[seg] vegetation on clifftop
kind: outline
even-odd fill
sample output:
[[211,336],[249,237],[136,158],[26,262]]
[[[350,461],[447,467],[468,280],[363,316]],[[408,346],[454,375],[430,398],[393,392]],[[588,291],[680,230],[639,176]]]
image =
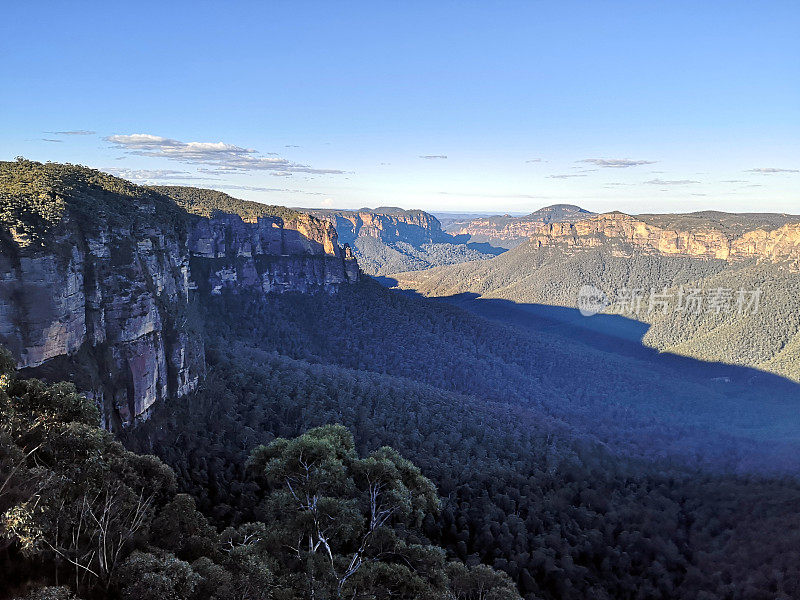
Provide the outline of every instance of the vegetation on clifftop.
[[41,246],[51,231],[60,223],[68,209],[80,227],[92,229],[101,225],[116,226],[128,226],[136,219],[147,219],[162,226],[179,221],[182,212],[170,199],[154,191],[95,169],[73,164],[43,163],[19,158],[15,161],[0,161],[0,223],[21,246]]
[[276,217],[288,221],[298,218],[302,213],[282,206],[268,205],[257,202],[242,200],[231,196],[223,192],[211,189],[183,186],[151,186],[150,188],[171,198],[180,206],[190,213],[206,217],[210,217],[219,212],[239,215],[244,221],[254,222],[261,217]]

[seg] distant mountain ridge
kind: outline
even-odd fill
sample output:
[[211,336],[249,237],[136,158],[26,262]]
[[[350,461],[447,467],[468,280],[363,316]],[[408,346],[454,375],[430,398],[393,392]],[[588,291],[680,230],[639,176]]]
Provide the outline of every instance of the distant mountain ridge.
[[770,214],[758,215],[741,215],[711,212],[704,213],[631,216],[620,212],[599,214],[574,223],[553,223],[540,227],[530,238],[531,243],[539,247],[561,245],[570,248],[599,246],[607,243],[630,244],[645,252],[656,252],[662,254],[726,260],[754,259],[788,263],[795,269],[800,268],[800,216]]
[[443,230],[440,222],[434,215],[418,209],[408,210],[396,207],[380,207],[373,209],[365,208],[353,210],[323,209],[300,209],[314,216],[331,222],[337,230],[339,240],[351,246],[362,270],[368,275],[385,275],[403,271],[426,269],[437,266],[490,258],[504,250],[484,245],[467,243],[466,236],[453,236]]
[[455,221],[449,224],[447,228],[448,233],[455,235],[469,235],[472,242],[487,242],[506,248],[512,248],[524,242],[538,230],[540,226],[556,222],[575,222],[596,214],[575,205],[565,204],[557,204],[544,207],[525,216],[502,215],[476,218],[464,221]]
[[[576,308],[580,288],[588,284],[600,289],[612,303],[606,311],[626,315],[642,324],[638,338],[651,348],[706,360],[755,367],[800,381],[800,217],[776,214],[738,214],[707,212],[682,215],[651,215],[633,216],[618,212],[596,215],[575,223],[553,223],[541,226],[529,241],[492,260],[394,275],[398,286],[429,296],[458,298],[463,293],[485,299],[502,299],[533,310],[545,306]],[[737,290],[761,290],[761,304],[756,314],[711,311],[705,303],[699,311],[648,311],[648,297],[652,289],[677,302],[682,287],[700,290],[706,297],[715,290],[726,290],[733,304]],[[643,308],[632,315],[624,312],[632,307],[619,301],[621,290],[641,290]],[[579,326],[590,326],[590,320],[579,317]]]
[[333,223],[342,242],[351,243],[361,236],[371,237],[386,242],[402,241],[414,244],[445,242],[451,241],[451,237],[443,232],[439,220],[434,216],[421,210],[408,210],[395,207],[379,207],[374,209],[365,208],[353,210],[317,209],[303,209],[307,213],[319,218],[328,220]]

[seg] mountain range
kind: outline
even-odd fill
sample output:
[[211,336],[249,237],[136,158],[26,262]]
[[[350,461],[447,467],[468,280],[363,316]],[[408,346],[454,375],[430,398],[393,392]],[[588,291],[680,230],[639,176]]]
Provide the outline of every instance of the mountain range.
[[489,243],[493,245],[508,249],[512,248],[522,243],[538,230],[540,226],[556,222],[571,223],[595,214],[575,205],[563,204],[556,204],[545,207],[524,216],[501,215],[449,221],[447,228],[447,232],[457,236],[469,236],[470,241]]
[[[489,261],[393,275],[398,286],[430,296],[443,297],[469,293],[481,298],[510,300],[519,305],[535,305],[577,308],[580,288],[588,284],[601,290],[609,301],[608,313],[627,314],[649,326],[633,336],[654,349],[710,360],[757,367],[796,379],[800,376],[797,360],[800,329],[797,288],[800,283],[800,216],[773,214],[734,214],[707,212],[682,215],[642,215],[634,217],[620,213],[606,213],[573,223],[554,223],[537,228],[529,240],[511,251]],[[722,289],[728,310],[715,312],[705,305],[696,311],[675,311],[681,290],[699,290],[707,296]],[[760,306],[755,314],[742,314],[736,309],[736,295],[759,290]],[[654,290],[674,300],[672,310],[648,310],[650,297]],[[629,301],[622,306],[614,299],[625,291],[638,290],[640,308],[632,315]]]
[[[487,598],[531,600],[637,598],[759,599],[800,596],[799,424],[797,222],[791,215],[585,215],[574,207],[544,211],[525,241],[495,256],[397,273],[392,259],[374,263],[398,289],[388,289],[362,272],[367,239],[400,264],[438,244],[471,249],[472,240],[449,234],[426,212],[391,209],[306,212],[248,202],[209,189],[141,186],[83,167],[21,160],[0,165],[0,343],[9,349],[0,353],[0,576],[0,598],[45,586],[64,597],[286,598],[335,597],[337,588],[375,597]],[[621,290],[657,291],[674,303],[684,289],[761,289],[759,311],[632,311]],[[299,484],[341,528],[314,525],[319,545],[306,550],[289,547],[313,525],[314,502],[296,514]],[[397,506],[372,536],[369,511],[379,498]],[[600,315],[582,316],[582,287],[591,285]],[[115,563],[98,560],[98,540],[117,544]],[[343,583],[339,572],[363,555],[363,568]]]
[[361,268],[367,275],[385,275],[400,271],[425,269],[437,266],[489,258],[503,252],[503,248],[494,247],[489,244],[469,242],[469,236],[454,236],[443,231],[441,224],[435,216],[420,210],[406,210],[394,207],[380,207],[373,209],[346,210],[320,209],[300,209],[318,218],[327,220],[334,225],[341,241],[351,246]]

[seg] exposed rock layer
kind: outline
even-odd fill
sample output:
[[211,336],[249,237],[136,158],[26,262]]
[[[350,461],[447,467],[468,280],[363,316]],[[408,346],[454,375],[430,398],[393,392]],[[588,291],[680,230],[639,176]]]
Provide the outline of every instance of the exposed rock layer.
[[539,231],[543,225],[555,222],[575,222],[594,214],[575,205],[557,204],[540,209],[528,215],[519,217],[513,217],[509,215],[481,217],[463,221],[455,221],[446,228],[451,235],[469,236],[470,241],[487,242],[506,248],[512,248],[524,242]]
[[774,229],[758,228],[739,234],[733,234],[711,224],[686,230],[667,229],[656,226],[622,213],[609,213],[599,215],[574,223],[554,223],[543,225],[529,238],[537,248],[556,245],[568,248],[594,247],[613,242],[632,245],[643,251],[663,254],[727,260],[760,259],[775,262],[786,261],[796,269],[800,264],[800,223],[789,223]]
[[[37,247],[16,238],[10,228],[3,231],[0,258],[0,344],[7,346],[30,373],[77,380],[81,390],[99,398],[107,427],[117,429],[145,416],[157,400],[184,395],[196,387],[204,369],[202,338],[189,327],[188,302],[191,293],[221,293],[224,289],[269,292],[333,292],[340,285],[358,280],[359,272],[349,248],[340,249],[335,229],[328,223],[303,214],[286,222],[279,218],[264,217],[247,224],[238,215],[220,214],[207,218],[188,215],[173,224],[154,225],[151,218],[133,218],[129,226],[86,228],[68,209],[43,246]],[[154,208],[141,201],[134,209],[145,215],[152,215]]]
[[394,208],[378,208],[373,210],[315,210],[309,211],[315,216],[331,222],[335,227],[342,242],[351,243],[360,236],[370,237],[389,243],[401,241],[415,245],[438,242],[453,241],[442,229],[441,224],[435,216],[420,210],[405,210]]

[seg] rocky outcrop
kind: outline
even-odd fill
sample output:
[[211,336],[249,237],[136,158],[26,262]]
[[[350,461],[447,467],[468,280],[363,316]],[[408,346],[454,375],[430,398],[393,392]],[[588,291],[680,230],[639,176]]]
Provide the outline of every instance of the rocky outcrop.
[[468,236],[471,241],[491,243],[501,247],[512,248],[528,240],[531,236],[536,235],[543,226],[554,222],[573,223],[594,214],[575,205],[558,204],[542,208],[526,216],[516,217],[508,215],[481,217],[465,221],[456,221],[450,224],[447,229],[448,233],[458,236]]
[[420,210],[405,210],[397,208],[379,208],[372,210],[363,209],[355,211],[339,210],[313,210],[309,212],[318,218],[327,220],[335,227],[342,242],[353,243],[359,236],[372,237],[385,243],[406,242],[416,246],[427,243],[444,242],[453,242],[452,238],[443,232],[440,222],[432,215]]
[[733,234],[712,225],[701,226],[686,230],[661,228],[626,214],[616,212],[598,215],[575,223],[553,223],[541,226],[529,239],[537,247],[559,246],[566,250],[601,246],[609,243],[633,247],[641,251],[670,255],[679,255],[700,258],[730,260],[757,259],[776,262],[785,261],[794,268],[800,267],[800,223],[789,223],[775,229],[758,228],[739,234]]
[[281,218],[262,217],[251,223],[244,222],[237,214],[219,214],[210,219],[199,217],[192,219],[188,245],[193,289],[219,295],[224,289],[257,291],[263,293],[292,291],[307,292],[334,292],[340,285],[357,281],[359,274],[358,267],[348,245],[340,248],[336,231],[331,223],[303,214],[285,222]]
[[116,428],[146,414],[150,406],[158,400],[184,395],[195,388],[203,371],[202,341],[191,339],[182,326],[189,294],[189,266],[186,233],[179,228],[155,228],[142,224],[104,228],[86,234],[76,218],[67,212],[43,248],[22,245],[5,236],[0,254],[0,342],[14,353],[21,369],[38,370],[30,374],[57,372],[68,369],[81,390],[99,399],[106,427]]
[[339,247],[336,231],[330,223],[300,214],[288,220],[264,216],[249,224],[236,214],[215,214],[211,219],[183,213],[163,222],[154,217],[155,209],[144,192],[135,202],[126,197],[126,223],[99,221],[90,227],[68,206],[42,245],[33,244],[10,227],[0,227],[0,343],[12,351],[25,373],[52,379],[70,379],[100,403],[106,428],[118,429],[146,417],[153,404],[163,399],[180,397],[195,389],[204,373],[203,339],[193,328],[188,310],[190,295],[245,291],[261,293],[302,292],[330,292],[359,278],[358,266],[349,249]]

